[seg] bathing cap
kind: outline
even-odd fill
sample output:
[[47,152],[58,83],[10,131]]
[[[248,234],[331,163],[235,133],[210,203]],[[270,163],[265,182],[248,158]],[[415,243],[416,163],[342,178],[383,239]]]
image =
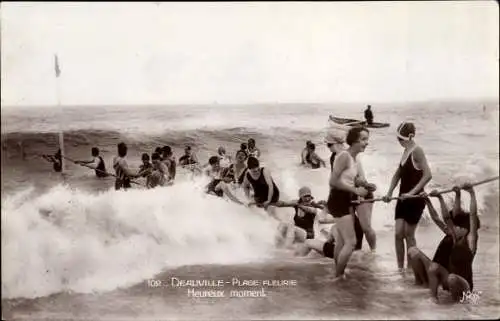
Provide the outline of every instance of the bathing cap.
[[413,123],[409,122],[403,122],[398,126],[397,131],[397,137],[403,140],[411,140],[409,139],[415,136],[415,127]]

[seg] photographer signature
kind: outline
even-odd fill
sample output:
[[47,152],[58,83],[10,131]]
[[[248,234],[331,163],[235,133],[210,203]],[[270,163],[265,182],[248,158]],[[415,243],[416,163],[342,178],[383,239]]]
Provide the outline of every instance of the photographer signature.
[[480,291],[465,291],[462,293],[462,297],[460,299],[460,303],[467,303],[474,304],[478,304],[480,297],[480,296],[482,292]]

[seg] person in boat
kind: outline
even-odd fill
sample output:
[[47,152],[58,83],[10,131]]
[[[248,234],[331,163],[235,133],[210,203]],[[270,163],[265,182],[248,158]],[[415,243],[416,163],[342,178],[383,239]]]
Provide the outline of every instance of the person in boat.
[[256,143],[254,139],[253,138],[249,138],[251,139],[248,139],[248,155],[257,158],[257,159],[260,158],[260,150],[256,147]]
[[410,198],[413,196],[421,194],[424,190],[424,188],[432,178],[432,174],[423,149],[413,140],[416,130],[414,124],[409,122],[402,122],[397,129],[397,138],[399,143],[404,149],[402,157],[397,169],[392,178],[390,186],[387,193],[383,198],[385,202],[389,202],[395,188],[400,181],[400,185],[399,198],[396,205],[395,212],[395,246],[398,268],[400,272],[404,272],[405,250],[405,241],[406,243],[406,253],[410,247],[416,246],[415,231],[424,210],[426,203],[423,198]]
[[[330,132],[326,135],[325,140],[327,147],[331,152],[330,161],[330,165],[331,173],[333,170],[334,162],[337,154],[345,150],[345,134],[340,134],[340,130],[336,132]],[[354,226],[356,237],[356,241],[355,250],[361,250],[365,233],[361,225],[358,215],[354,215]],[[371,216],[371,212],[364,212],[362,207],[361,212],[363,216],[366,213],[365,230],[369,231],[371,228],[371,217],[367,216]],[[365,198],[372,198],[373,194],[369,193]]]
[[57,149],[59,150],[53,155],[50,155],[46,154],[40,156],[49,162],[52,163],[53,163],[53,168],[55,172],[62,172],[62,156],[61,149]]
[[109,175],[106,171],[105,163],[103,159],[100,155],[100,150],[96,147],[92,147],[91,152],[93,159],[88,161],[75,161],[76,164],[84,165],[86,166],[94,169],[96,177],[101,178],[107,177]]
[[301,153],[301,165],[305,165],[306,163],[306,156],[308,153],[309,147],[312,143],[309,139],[307,142],[306,140],[306,145],[303,149]]
[[372,125],[373,124],[373,120],[374,118],[373,113],[371,109],[371,105],[368,105],[366,110],[364,112],[364,117],[368,125]]
[[246,152],[242,150],[238,150],[236,153],[235,157],[235,161],[231,164],[229,165],[228,170],[230,174],[233,178],[233,184],[237,186],[241,186],[243,183],[247,170],[247,166],[246,162],[248,157]]
[[359,165],[357,161],[357,156],[364,151],[368,144],[369,136],[369,131],[363,127],[354,127],[349,130],[347,134],[346,141],[349,146],[347,150],[342,151],[336,156],[330,178],[330,190],[327,204],[328,212],[335,217],[339,232],[336,242],[334,257],[336,264],[336,278],[340,278],[344,276],[345,269],[350,258],[355,248],[356,242],[356,236],[354,228],[354,224],[355,210],[352,201],[358,199],[358,197],[366,197],[369,193],[367,185],[356,187]]
[[295,211],[293,219],[294,223],[292,224],[288,224],[282,223],[279,228],[281,239],[286,239],[288,242],[287,246],[288,246],[295,242],[303,243],[308,239],[314,239],[315,235],[314,231],[314,227],[316,220],[320,223],[333,223],[333,219],[328,219],[323,217],[319,218],[318,209],[324,210],[325,202],[315,202],[309,187],[304,186],[300,188],[298,194],[300,199],[287,202],[279,201],[276,203],[276,207],[293,207]]
[[254,157],[248,157],[247,164],[248,169],[245,176],[242,186],[244,190],[246,197],[250,199],[250,189],[252,188],[254,193],[253,197],[255,205],[263,208],[273,217],[279,221],[275,209],[275,205],[279,200],[280,192],[271,175],[271,173],[267,168],[261,167],[258,159]]
[[131,179],[134,178],[139,177],[138,173],[137,173],[130,169],[127,162],[125,158],[127,154],[128,148],[125,143],[122,142],[117,145],[117,149],[118,155],[113,158],[113,167],[115,171],[116,176],[115,185],[115,190],[123,189],[127,189],[131,187]]
[[[475,192],[471,184],[467,183],[460,187],[456,186],[453,189],[455,193],[455,200],[453,208],[449,210],[441,194],[434,190],[429,195],[439,199],[441,209],[442,221],[439,217],[430,199],[423,193],[431,218],[445,235],[439,244],[431,261],[421,250],[414,246],[409,249],[409,258],[415,277],[415,283],[420,285],[429,286],[432,298],[437,304],[439,286],[450,292],[453,300],[458,301],[463,294],[473,290],[473,273],[472,264],[477,251],[478,233],[480,226],[480,221],[477,215],[477,202]],[[461,207],[461,188],[470,194],[469,212],[464,211]]]
[[319,157],[315,151],[315,145],[316,144],[312,143],[307,147],[307,152],[305,156],[305,163],[313,169],[316,169],[322,167],[320,166],[326,167],[326,164],[324,160]]
[[174,181],[176,174],[176,160],[174,155],[170,146],[167,145],[162,148],[162,156],[163,154],[162,160],[164,164],[167,168],[169,173],[170,181]]
[[222,146],[221,145],[218,149],[218,156],[220,160],[220,166],[223,168],[227,168],[232,163],[231,156],[227,155],[226,152],[225,148]]
[[238,204],[248,206],[251,204],[249,203],[245,203],[239,200],[232,192],[230,186],[234,180],[233,172],[228,168],[224,168],[221,173],[220,178],[215,178],[207,185],[205,190],[207,194],[214,195],[222,198],[225,196],[230,200]]

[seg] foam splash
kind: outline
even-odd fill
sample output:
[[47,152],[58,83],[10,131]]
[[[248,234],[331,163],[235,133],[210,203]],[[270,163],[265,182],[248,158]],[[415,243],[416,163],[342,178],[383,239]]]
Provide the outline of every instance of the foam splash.
[[108,191],[98,194],[92,194],[60,185],[41,195],[28,200],[31,190],[24,191],[6,199],[2,205],[2,244],[3,248],[2,293],[3,298],[22,297],[34,298],[64,291],[73,291],[85,293],[96,291],[106,291],[133,284],[152,276],[167,267],[194,264],[227,264],[261,260],[267,258],[273,246],[275,224],[264,215],[208,195],[204,195],[192,184],[180,183],[176,186],[151,190],[133,190],[125,192]]

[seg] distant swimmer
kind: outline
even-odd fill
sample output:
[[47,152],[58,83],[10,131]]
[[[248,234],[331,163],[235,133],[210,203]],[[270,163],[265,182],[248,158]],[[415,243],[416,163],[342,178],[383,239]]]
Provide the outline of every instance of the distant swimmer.
[[414,124],[409,122],[402,122],[397,129],[397,137],[400,144],[404,149],[402,157],[398,167],[392,178],[388,192],[384,197],[384,201],[389,202],[393,192],[400,180],[399,196],[403,198],[398,200],[395,209],[395,244],[398,268],[401,272],[404,271],[405,251],[405,240],[406,242],[406,253],[411,246],[416,246],[415,231],[426,205],[425,200],[421,198],[408,198],[408,196],[418,195],[424,191],[424,188],[433,177],[424,152],[422,148],[415,143],[414,138],[416,131]]
[[127,154],[128,148],[125,143],[122,142],[117,145],[117,149],[118,155],[114,157],[113,162],[113,167],[115,171],[116,176],[115,185],[115,190],[123,189],[127,189],[131,187],[131,178],[135,178],[139,176],[138,173],[133,172],[129,167],[127,162],[125,158]]
[[228,174],[226,175],[229,175],[233,177],[233,183],[238,186],[242,185],[247,171],[247,163],[246,165],[247,158],[247,153],[241,150],[237,150],[234,163],[229,165],[228,170]]
[[320,168],[321,166],[326,167],[326,164],[324,160],[319,157],[315,151],[315,145],[316,144],[312,143],[307,147],[307,152],[305,156],[305,164],[309,166],[314,169]]
[[171,181],[175,180],[176,172],[176,160],[174,155],[170,146],[167,145],[162,148],[162,151],[163,155],[162,160],[163,162],[167,168],[169,172],[169,176]]
[[88,166],[89,167],[95,169],[95,173],[96,177],[101,178],[106,177],[109,175],[106,171],[105,163],[103,159],[100,155],[100,151],[97,147],[93,147],[91,150],[91,154],[94,158],[93,160],[85,161],[75,161],[75,163]]
[[303,149],[301,153],[301,165],[305,165],[306,163],[306,156],[308,153],[309,146],[313,143],[309,140],[307,142],[306,140],[306,145]]
[[[480,226],[480,221],[477,214],[477,202],[475,192],[471,184],[467,183],[460,187],[456,186],[453,189],[455,193],[455,203],[453,209],[449,211],[441,194],[434,190],[429,195],[439,199],[443,221],[439,217],[429,198],[425,199],[431,218],[445,235],[439,244],[431,261],[421,250],[414,246],[409,249],[409,258],[415,277],[415,283],[429,287],[433,299],[437,304],[439,286],[451,293],[452,298],[455,302],[460,300],[463,294],[473,292],[473,261],[477,251],[478,237],[478,230]],[[461,187],[470,194],[470,201],[469,212],[462,211],[460,191]]]
[[[318,218],[318,209],[323,209],[325,205],[315,202],[309,187],[304,186],[299,189],[299,199],[297,200],[287,202],[279,201],[276,204],[277,207],[293,207],[295,211],[293,218],[293,224],[282,224],[279,229],[282,238],[285,238],[287,242],[287,246],[292,244],[294,242],[303,242],[307,239],[313,239],[315,236],[314,231],[314,227],[316,220],[320,223],[333,223],[333,216],[331,219],[323,218]],[[290,228],[293,231],[289,231]]]
[[167,185],[170,180],[169,174],[167,168],[161,160],[160,154],[156,153],[153,153],[151,158],[152,160],[152,172],[148,178],[147,185],[148,188],[153,188],[159,186],[163,186]]
[[255,203],[258,207],[262,207],[272,216],[278,220],[275,210],[275,203],[279,201],[279,197],[280,195],[279,190],[272,177],[270,172],[267,168],[261,167],[257,158],[253,157],[249,157],[247,163],[248,169],[242,186],[247,197],[250,198],[250,189],[252,188],[254,192],[254,199]]
[[226,149],[222,146],[221,145],[218,149],[218,156],[220,160],[220,165],[222,168],[226,168],[232,163],[231,156],[230,156],[226,154]]
[[366,122],[368,125],[372,125],[374,117],[371,109],[371,105],[368,105],[366,110],[364,111],[364,115]]
[[230,172],[229,168],[224,168],[221,173],[220,178],[216,178],[212,179],[210,183],[206,187],[206,193],[217,196],[221,198],[225,196],[230,200],[238,204],[243,205],[249,205],[241,201],[231,192],[230,185],[234,181],[234,176]]
[[53,168],[55,172],[62,172],[62,156],[61,149],[57,149],[59,150],[53,155],[48,155],[46,154],[40,156],[49,162],[53,163]]
[[248,139],[248,155],[251,156],[252,156],[258,159],[258,157],[259,159],[261,154],[259,149],[256,147],[256,143],[254,139],[253,138],[249,138],[251,139]]
[[356,178],[359,172],[359,165],[357,161],[357,156],[364,151],[368,144],[369,134],[367,128],[355,127],[350,129],[347,134],[346,141],[349,146],[347,150],[340,152],[336,157],[330,177],[330,190],[327,204],[328,212],[336,218],[339,234],[334,256],[336,264],[336,277],[339,278],[344,276],[345,269],[354,250],[356,245],[355,220],[355,210],[352,201],[368,195],[368,191],[364,186],[356,187]]

